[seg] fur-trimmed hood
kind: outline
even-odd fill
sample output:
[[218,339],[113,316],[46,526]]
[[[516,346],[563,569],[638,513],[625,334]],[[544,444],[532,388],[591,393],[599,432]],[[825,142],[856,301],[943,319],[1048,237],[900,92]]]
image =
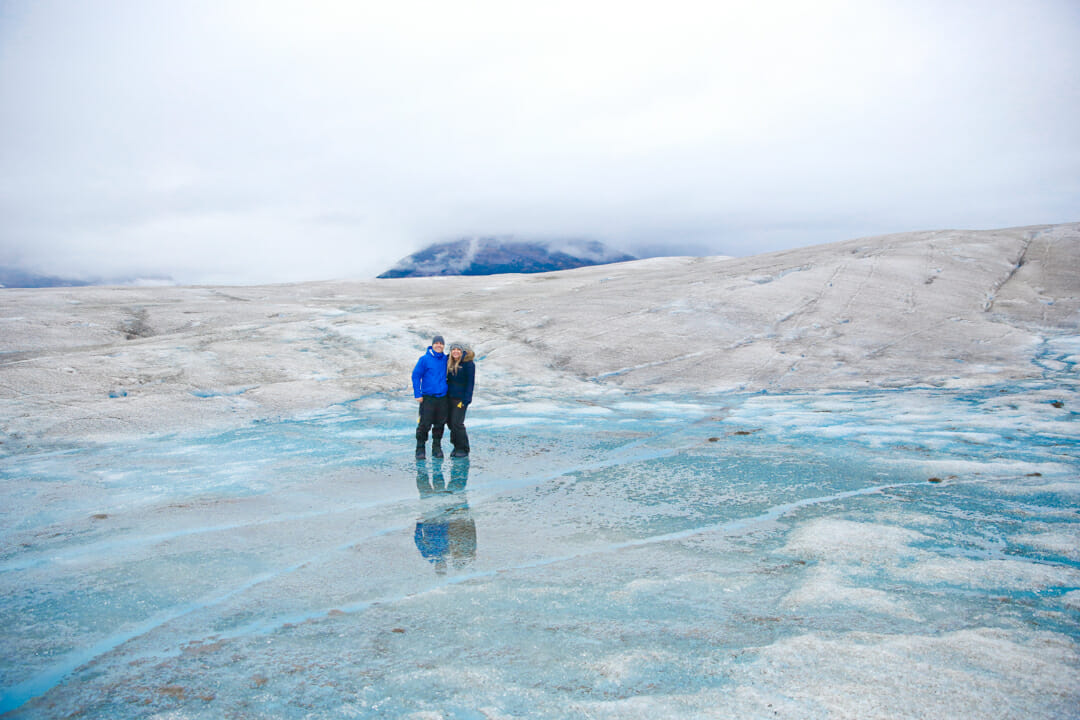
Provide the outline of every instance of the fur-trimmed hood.
[[472,362],[475,360],[475,352],[470,348],[462,343],[454,342],[446,350],[446,354],[449,358],[451,352],[456,348],[460,348],[463,352],[461,363]]

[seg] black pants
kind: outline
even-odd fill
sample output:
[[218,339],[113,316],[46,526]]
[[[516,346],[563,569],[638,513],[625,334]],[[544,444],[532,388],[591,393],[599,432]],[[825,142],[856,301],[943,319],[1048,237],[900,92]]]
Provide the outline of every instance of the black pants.
[[427,441],[430,430],[432,439],[435,443],[441,442],[447,417],[448,401],[445,396],[439,397],[424,395],[420,404],[418,423],[416,434],[418,446],[423,446]]
[[464,423],[466,413],[468,408],[468,404],[454,398],[450,398],[447,424],[450,428],[451,441],[455,450],[457,450],[468,453],[470,450],[468,437]]

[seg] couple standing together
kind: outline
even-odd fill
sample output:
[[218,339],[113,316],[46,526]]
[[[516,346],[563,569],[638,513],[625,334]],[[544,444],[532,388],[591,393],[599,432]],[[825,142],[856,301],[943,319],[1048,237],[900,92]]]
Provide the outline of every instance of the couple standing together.
[[474,353],[461,344],[455,343],[450,346],[449,354],[444,354],[445,342],[441,335],[436,335],[424,355],[419,358],[412,373],[413,396],[419,403],[419,419],[416,434],[416,460],[426,459],[426,442],[430,431],[432,438],[432,458],[442,458],[441,441],[445,425],[449,425],[453,447],[451,457],[468,457],[470,449],[464,421],[468,406],[471,402],[475,376]]

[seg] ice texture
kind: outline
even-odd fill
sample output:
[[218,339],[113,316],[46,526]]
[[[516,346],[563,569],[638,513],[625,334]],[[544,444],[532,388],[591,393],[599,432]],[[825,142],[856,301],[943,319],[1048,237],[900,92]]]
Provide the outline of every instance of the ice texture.
[[[686,718],[1076,718],[1080,716],[1080,459],[1076,277],[1060,269],[1076,255],[1076,225],[988,233],[898,236],[741,260],[662,259],[541,276],[430,279],[254,288],[83,289],[3,292],[0,475],[0,713],[12,718]],[[407,373],[433,331],[478,338],[477,391],[468,418],[471,458],[413,461],[414,403]]]
[[[0,564],[3,709],[13,716],[179,717],[766,717],[775,711],[803,717],[1070,717],[1080,705],[1080,615],[1075,598],[1080,578],[1074,543],[1080,524],[1080,444],[1010,426],[974,443],[963,437],[937,441],[932,453],[910,443],[909,427],[840,442],[823,432],[836,414],[883,426],[919,406],[924,432],[942,438],[946,427],[976,425],[984,410],[971,391],[911,390],[791,398],[751,395],[614,403],[603,412],[555,403],[476,408],[472,459],[410,461],[410,413],[374,402],[345,404],[297,419],[261,423],[239,431],[38,447],[7,456],[3,465],[4,551]],[[987,388],[982,401],[997,401],[1000,389]],[[1003,460],[1000,448],[1025,446]],[[956,472],[930,483],[950,463]]]

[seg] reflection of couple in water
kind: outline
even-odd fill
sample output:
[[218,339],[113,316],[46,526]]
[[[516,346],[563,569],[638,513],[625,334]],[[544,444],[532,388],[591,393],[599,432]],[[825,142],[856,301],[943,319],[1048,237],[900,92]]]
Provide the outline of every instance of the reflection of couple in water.
[[437,498],[442,501],[430,509],[417,521],[414,538],[417,547],[421,555],[433,564],[437,573],[446,574],[448,565],[456,569],[468,566],[476,556],[476,527],[471,516],[465,491],[469,468],[469,459],[460,459],[452,465],[449,485],[445,480],[441,463],[436,463],[429,469],[426,462],[417,462],[417,486],[421,499]]

